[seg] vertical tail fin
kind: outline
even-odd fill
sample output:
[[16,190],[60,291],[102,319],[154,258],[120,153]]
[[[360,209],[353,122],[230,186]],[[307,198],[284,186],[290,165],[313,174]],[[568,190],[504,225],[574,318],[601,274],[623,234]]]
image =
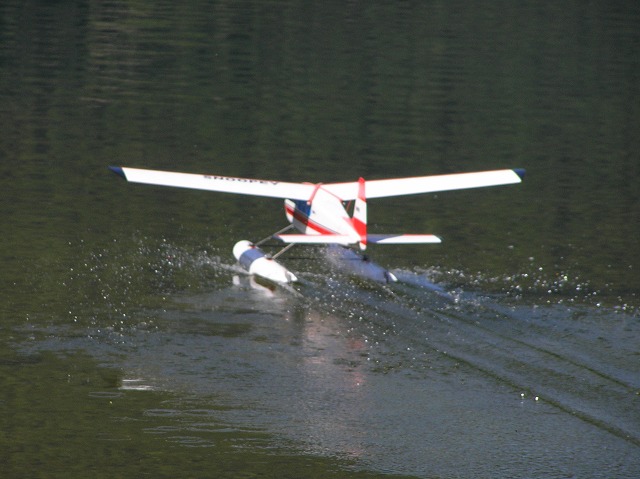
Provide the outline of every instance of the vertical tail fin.
[[358,195],[355,201],[352,223],[360,238],[359,245],[361,250],[365,250],[367,245],[367,207],[365,189],[365,180],[361,177],[359,180],[359,184]]

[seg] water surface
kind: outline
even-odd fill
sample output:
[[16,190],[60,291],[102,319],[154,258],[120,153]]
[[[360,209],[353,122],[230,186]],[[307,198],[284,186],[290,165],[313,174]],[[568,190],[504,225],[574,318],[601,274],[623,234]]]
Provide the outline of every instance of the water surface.
[[[638,59],[640,9],[634,2],[512,3],[430,2],[387,5],[232,2],[84,2],[28,3],[8,1],[0,5],[0,177],[2,182],[0,299],[1,459],[6,477],[44,476],[271,477],[637,477],[640,470],[639,256]],[[520,186],[370,201],[370,228],[376,232],[434,233],[444,238],[442,245],[371,247],[370,255],[400,278],[400,284],[380,287],[331,268],[322,248],[296,248],[282,259],[303,281],[291,288],[266,288],[234,264],[230,249],[238,239],[262,239],[285,224],[282,203],[274,200],[125,184],[106,169],[110,164],[292,181],[329,182],[522,166],[529,174]]]

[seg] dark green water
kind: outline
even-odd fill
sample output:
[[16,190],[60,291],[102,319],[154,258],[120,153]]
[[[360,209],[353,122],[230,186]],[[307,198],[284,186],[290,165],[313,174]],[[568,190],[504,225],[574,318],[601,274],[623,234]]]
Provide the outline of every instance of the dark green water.
[[[640,473],[640,248],[639,139],[640,123],[640,6],[635,2],[343,2],[118,2],[8,2],[0,6],[0,461],[2,477],[385,477],[637,477]],[[438,234],[445,242],[436,246],[371,248],[370,254],[404,280],[392,288],[377,287],[331,270],[320,248],[296,249],[282,260],[304,280],[292,289],[268,290],[252,281],[234,263],[230,249],[238,239],[261,239],[285,224],[281,201],[126,184],[107,171],[110,164],[292,181],[330,182],[516,167],[528,169],[525,183],[510,187],[370,201],[371,230]],[[425,281],[435,281],[456,297],[452,304],[430,291]]]

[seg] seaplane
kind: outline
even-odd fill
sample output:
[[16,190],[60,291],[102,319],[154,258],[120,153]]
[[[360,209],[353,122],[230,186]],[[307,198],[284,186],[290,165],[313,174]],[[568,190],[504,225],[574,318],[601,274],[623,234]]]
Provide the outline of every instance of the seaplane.
[[[110,169],[128,182],[284,199],[285,214],[289,225],[266,238],[257,242],[242,240],[233,245],[233,254],[239,263],[248,273],[276,283],[292,283],[298,281],[298,277],[275,259],[296,244],[319,244],[330,245],[332,258],[349,262],[356,273],[379,282],[387,283],[397,281],[396,277],[384,268],[374,263],[362,253],[370,245],[441,243],[440,237],[430,234],[372,234],[367,231],[367,199],[431,193],[520,183],[524,177],[525,169],[508,169],[402,178],[365,180],[337,183],[301,183],[144,169],[111,165]],[[285,245],[274,255],[267,254],[261,247],[267,240],[276,240]],[[286,233],[295,229],[298,233]]]

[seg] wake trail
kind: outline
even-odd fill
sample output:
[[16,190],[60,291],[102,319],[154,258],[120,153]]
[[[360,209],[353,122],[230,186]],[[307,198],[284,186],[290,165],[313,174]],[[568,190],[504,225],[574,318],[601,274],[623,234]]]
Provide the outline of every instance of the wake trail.
[[374,340],[383,362],[407,365],[415,368],[420,362],[418,353],[427,351],[453,362],[463,364],[489,378],[508,385],[528,398],[535,398],[640,447],[640,423],[637,412],[638,392],[637,374],[629,369],[593,344],[588,345],[584,338],[571,336],[570,332],[575,326],[570,312],[547,305],[534,308],[527,306],[508,308],[491,300],[449,294],[442,288],[418,277],[409,282],[410,275],[400,275],[405,280],[387,288],[367,289],[353,287],[347,282],[332,287],[333,308],[337,302],[348,317],[367,318],[366,334]]

